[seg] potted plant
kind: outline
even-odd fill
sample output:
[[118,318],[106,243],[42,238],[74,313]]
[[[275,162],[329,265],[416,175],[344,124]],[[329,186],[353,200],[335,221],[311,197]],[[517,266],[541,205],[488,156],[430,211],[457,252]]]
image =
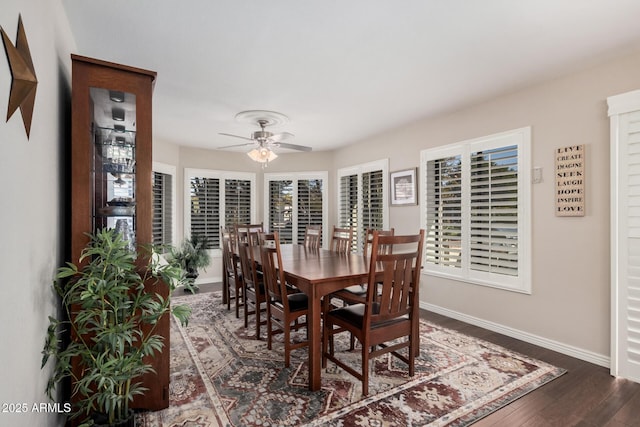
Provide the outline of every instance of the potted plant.
[[175,249],[171,251],[171,258],[182,267],[186,275],[185,290],[194,293],[198,288],[195,284],[195,279],[199,276],[198,269],[207,267],[211,261],[209,253],[207,250],[208,240],[206,236],[197,234],[193,234],[190,238],[185,239],[179,249]]
[[159,318],[171,311],[183,325],[188,322],[190,308],[182,305],[170,306],[170,299],[145,289],[145,285],[160,286],[164,283],[169,286],[169,296],[184,276],[181,267],[173,263],[163,262],[152,247],[144,248],[150,252],[137,254],[129,249],[127,243],[115,229],[104,229],[88,236],[90,241],[79,259],[81,267],[71,262],[60,268],[55,277],[54,288],[61,298],[64,319],[51,317],[43,353],[42,368],[50,358],[55,358],[55,365],[46,389],[50,399],[57,384],[66,379],[71,379],[72,418],[80,417],[81,426],[97,424],[120,425],[128,418],[134,419],[129,407],[135,395],[144,394],[147,389],[140,384],[139,377],[154,370],[145,360],[145,356],[152,356],[163,349],[163,338],[154,331]]

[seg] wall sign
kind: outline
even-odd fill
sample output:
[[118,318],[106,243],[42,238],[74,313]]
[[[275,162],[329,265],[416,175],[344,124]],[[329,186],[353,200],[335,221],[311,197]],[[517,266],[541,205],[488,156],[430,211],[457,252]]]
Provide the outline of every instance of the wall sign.
[[555,206],[556,216],[585,216],[585,156],[584,145],[573,145],[556,149],[555,168],[556,183],[555,187],[556,193],[556,202]]

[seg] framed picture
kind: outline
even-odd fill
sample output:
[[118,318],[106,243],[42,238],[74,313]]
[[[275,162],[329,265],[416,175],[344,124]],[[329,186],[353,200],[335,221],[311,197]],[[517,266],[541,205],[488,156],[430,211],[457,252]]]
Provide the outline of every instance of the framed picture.
[[390,174],[390,186],[391,184],[390,201],[392,206],[406,206],[417,205],[417,168],[414,168],[405,170],[392,172]]

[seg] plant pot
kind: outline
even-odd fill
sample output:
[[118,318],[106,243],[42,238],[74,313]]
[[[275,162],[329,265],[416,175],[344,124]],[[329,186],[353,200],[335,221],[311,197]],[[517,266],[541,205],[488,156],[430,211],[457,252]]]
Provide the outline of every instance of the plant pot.
[[136,419],[134,411],[130,409],[128,413],[129,414],[127,418],[123,420],[119,420],[112,424],[108,423],[108,416],[104,414],[100,413],[95,414],[92,416],[94,423],[94,427],[136,427]]
[[185,274],[186,278],[190,280],[185,284],[184,292],[186,292],[194,294],[198,291],[198,287],[195,283],[195,281],[199,275],[197,268],[188,267]]
[[197,268],[188,267],[185,276],[188,278],[193,279],[195,280],[199,275]]

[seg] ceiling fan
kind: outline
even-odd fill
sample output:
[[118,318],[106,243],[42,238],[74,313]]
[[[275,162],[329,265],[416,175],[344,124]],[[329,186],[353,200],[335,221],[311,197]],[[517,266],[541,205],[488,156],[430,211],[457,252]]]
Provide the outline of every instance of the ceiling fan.
[[251,121],[260,126],[260,130],[252,132],[251,136],[249,137],[225,133],[218,133],[221,135],[233,137],[251,141],[243,144],[239,144],[217,147],[221,149],[246,146],[255,146],[255,148],[247,153],[254,161],[265,163],[274,160],[278,156],[271,150],[275,148],[282,148],[303,151],[312,151],[311,147],[283,142],[283,141],[293,139],[294,135],[288,132],[284,132],[275,134],[266,130],[265,127],[287,120],[286,116],[279,113],[255,110],[238,113],[235,118],[240,121]]

